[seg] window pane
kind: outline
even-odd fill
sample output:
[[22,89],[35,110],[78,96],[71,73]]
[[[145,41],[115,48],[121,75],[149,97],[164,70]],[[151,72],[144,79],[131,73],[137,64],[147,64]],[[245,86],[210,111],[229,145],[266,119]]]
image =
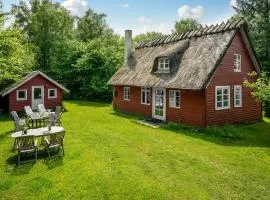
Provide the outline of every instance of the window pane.
[[217,95],[221,95],[222,93],[222,89],[217,89]]
[[223,101],[223,105],[224,107],[228,107],[229,103],[229,101]]
[[24,91],[20,91],[19,90],[18,95],[20,99],[25,99],[26,97],[26,92]]
[[224,95],[223,98],[223,100],[228,100],[228,95]]
[[217,102],[217,107],[220,108],[222,107],[222,102]]
[[228,89],[224,89],[223,92],[223,94],[228,94]]
[[50,97],[54,97],[55,95],[55,90],[49,90],[49,95]]
[[222,101],[222,96],[220,95],[217,96],[217,101]]
[[238,105],[239,107],[240,103],[240,100],[238,98],[235,102],[237,106]]

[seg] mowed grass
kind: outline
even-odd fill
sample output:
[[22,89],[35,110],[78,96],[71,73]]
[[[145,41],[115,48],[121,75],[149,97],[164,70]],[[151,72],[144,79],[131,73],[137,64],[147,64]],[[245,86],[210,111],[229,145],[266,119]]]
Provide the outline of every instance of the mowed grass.
[[[63,159],[59,158],[48,160],[41,154],[37,163],[26,163],[16,167],[16,153],[11,151],[13,141],[10,137],[14,126],[7,116],[0,116],[0,199],[134,199],[270,199],[270,120],[266,119],[262,122],[256,124],[215,128],[204,131],[173,125],[169,125],[159,129],[150,128],[136,123],[137,117],[131,115],[115,112],[109,104],[85,102],[68,101],[63,104],[67,110],[63,116],[63,125],[66,129],[65,148],[66,155]],[[229,134],[238,137],[226,137],[218,132]]]

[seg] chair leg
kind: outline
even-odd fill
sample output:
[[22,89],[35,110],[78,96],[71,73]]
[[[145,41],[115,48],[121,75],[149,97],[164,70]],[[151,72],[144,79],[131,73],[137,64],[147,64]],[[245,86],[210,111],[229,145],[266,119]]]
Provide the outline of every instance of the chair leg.
[[20,164],[20,151],[18,154],[18,158],[17,163],[19,167]]
[[35,155],[35,162],[37,162],[37,156],[38,150],[36,148]]
[[64,146],[62,145],[63,156],[65,156]]

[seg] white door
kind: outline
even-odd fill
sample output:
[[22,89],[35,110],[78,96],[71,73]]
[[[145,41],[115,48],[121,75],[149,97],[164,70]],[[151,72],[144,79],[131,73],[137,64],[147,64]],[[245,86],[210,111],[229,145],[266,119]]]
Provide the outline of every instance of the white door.
[[163,88],[153,88],[153,105],[152,114],[153,118],[155,118],[161,120],[166,120],[166,90]]
[[38,109],[38,105],[41,104],[45,103],[44,102],[44,86],[32,86],[32,108],[33,110],[37,110]]

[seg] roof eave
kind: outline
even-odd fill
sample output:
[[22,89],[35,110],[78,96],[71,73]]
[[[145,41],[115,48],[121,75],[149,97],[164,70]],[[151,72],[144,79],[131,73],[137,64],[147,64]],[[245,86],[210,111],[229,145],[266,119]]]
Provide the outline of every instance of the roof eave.
[[63,90],[68,93],[70,93],[70,91],[66,88],[58,83],[54,80],[49,77],[43,73],[39,71],[38,70],[36,74],[33,74],[33,76],[31,76],[17,85],[8,90],[1,94],[0,95],[3,97],[10,93],[11,92],[15,90],[19,87],[24,84],[28,81],[37,76],[37,75],[41,75],[42,76],[57,86]]

